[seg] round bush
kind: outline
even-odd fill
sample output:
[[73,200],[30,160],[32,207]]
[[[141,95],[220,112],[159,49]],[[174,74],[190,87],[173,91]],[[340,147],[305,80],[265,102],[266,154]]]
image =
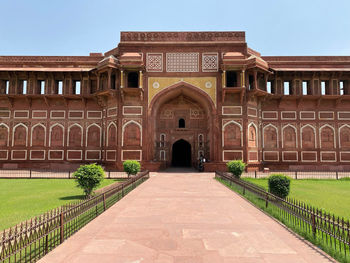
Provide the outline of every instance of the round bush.
[[128,178],[131,175],[136,175],[140,170],[141,166],[139,162],[134,160],[127,160],[123,162],[123,166],[124,170],[128,175]]
[[240,178],[240,177],[244,171],[246,164],[241,160],[232,160],[226,164],[229,172],[233,174],[236,178]]
[[78,183],[78,187],[82,188],[87,198],[88,197],[93,193],[93,190],[97,188],[100,184],[103,179],[104,179],[105,175],[103,168],[99,165],[95,164],[91,164],[87,165],[81,165],[73,174],[77,183]]
[[290,178],[282,174],[274,174],[268,177],[268,184],[269,192],[281,198],[285,199],[288,195],[290,191]]

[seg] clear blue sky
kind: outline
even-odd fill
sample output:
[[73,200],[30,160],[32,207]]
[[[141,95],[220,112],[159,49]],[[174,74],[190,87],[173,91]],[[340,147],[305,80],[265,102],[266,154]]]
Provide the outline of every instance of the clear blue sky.
[[246,31],[246,38],[249,46],[265,55],[350,55],[350,0],[227,0],[223,1],[189,0],[154,1],[150,0],[95,0],[0,0],[0,55],[87,55],[91,52],[105,52],[115,47],[120,40],[120,31]]

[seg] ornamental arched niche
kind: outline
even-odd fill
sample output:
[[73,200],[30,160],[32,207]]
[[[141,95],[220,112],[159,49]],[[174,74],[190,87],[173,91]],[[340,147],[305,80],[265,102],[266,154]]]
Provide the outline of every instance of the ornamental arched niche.
[[297,148],[297,134],[296,129],[294,126],[290,125],[287,125],[283,127],[282,132],[283,144],[283,148]]
[[122,142],[122,146],[142,146],[142,141],[141,137],[142,133],[142,128],[140,124],[138,122],[134,121],[128,121],[123,125],[122,134],[123,132]]
[[99,125],[95,124],[92,124],[88,126],[87,129],[86,134],[87,132],[86,141],[86,146],[89,147],[100,147],[101,145],[101,128]]
[[159,112],[160,107],[167,102],[172,100],[180,96],[188,97],[197,102],[205,110],[205,114],[207,114],[210,116],[216,114],[216,108],[214,103],[210,96],[199,88],[188,83],[182,81],[164,89],[155,95],[150,102],[148,110],[148,114],[155,117]]
[[74,124],[70,126],[68,130],[68,138],[69,136],[68,142],[68,146],[71,147],[79,147],[83,146],[82,142],[83,130],[82,126],[81,126],[78,124]]
[[307,149],[313,148],[313,149],[317,147],[316,142],[316,131],[314,127],[308,124],[308,125],[303,126],[301,129],[301,145],[302,149]]
[[339,128],[339,139],[340,147],[343,148],[350,148],[350,126],[345,124]]
[[248,125],[248,146],[251,147],[257,147],[257,128],[255,124],[253,123],[252,123]]
[[327,124],[320,128],[320,148],[323,149],[335,148],[335,135],[334,128],[331,126]]
[[271,124],[269,124],[263,128],[263,147],[267,149],[277,149],[278,147],[278,131],[277,127]]
[[32,127],[31,140],[31,146],[42,146],[42,147],[46,146],[46,128],[44,125],[40,124],[37,124]]
[[8,146],[9,144],[9,128],[6,124],[2,123],[0,125],[0,146]]
[[27,126],[21,123],[14,126],[13,131],[13,142],[12,140],[13,146],[27,146],[27,142],[28,130]]
[[64,126],[60,124],[56,123],[50,127],[50,146],[60,147],[64,146]]
[[117,127],[115,123],[113,122],[112,122],[108,125],[107,134],[107,146],[112,147],[117,145]]
[[242,127],[238,122],[234,121],[230,121],[226,123],[223,126],[222,133],[223,131],[223,147],[227,148],[226,149],[230,148],[241,147],[242,135]]

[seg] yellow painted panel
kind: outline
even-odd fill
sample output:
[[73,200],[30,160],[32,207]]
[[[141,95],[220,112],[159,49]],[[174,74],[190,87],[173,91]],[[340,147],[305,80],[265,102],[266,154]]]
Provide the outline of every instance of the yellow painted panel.
[[171,86],[180,82],[184,82],[196,87],[207,93],[212,100],[216,107],[216,77],[194,77],[190,78],[190,77],[186,78],[174,77],[149,77],[148,80],[148,104],[149,106],[154,96],[163,90]]

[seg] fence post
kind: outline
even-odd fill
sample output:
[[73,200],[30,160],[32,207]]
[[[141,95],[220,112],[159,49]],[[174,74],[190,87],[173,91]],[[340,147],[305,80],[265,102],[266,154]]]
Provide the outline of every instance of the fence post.
[[32,170],[30,168],[30,178],[32,178]]
[[340,179],[339,178],[338,175],[338,171],[336,171],[336,180]]
[[257,171],[256,170],[254,171],[255,179],[257,178]]
[[110,180],[110,171],[108,171],[108,177]]
[[69,170],[68,175],[68,179],[72,178],[71,177],[71,172]]
[[106,202],[105,193],[103,193],[103,200],[104,208],[104,212],[106,209]]
[[295,171],[295,178],[297,181],[297,171]]
[[315,216],[314,212],[311,212],[312,226],[312,230],[314,238],[316,235],[316,225]]
[[266,193],[266,201],[265,206],[267,209],[268,205],[268,193]]
[[62,244],[64,240],[64,213],[62,208],[61,207],[60,222],[60,243]]

